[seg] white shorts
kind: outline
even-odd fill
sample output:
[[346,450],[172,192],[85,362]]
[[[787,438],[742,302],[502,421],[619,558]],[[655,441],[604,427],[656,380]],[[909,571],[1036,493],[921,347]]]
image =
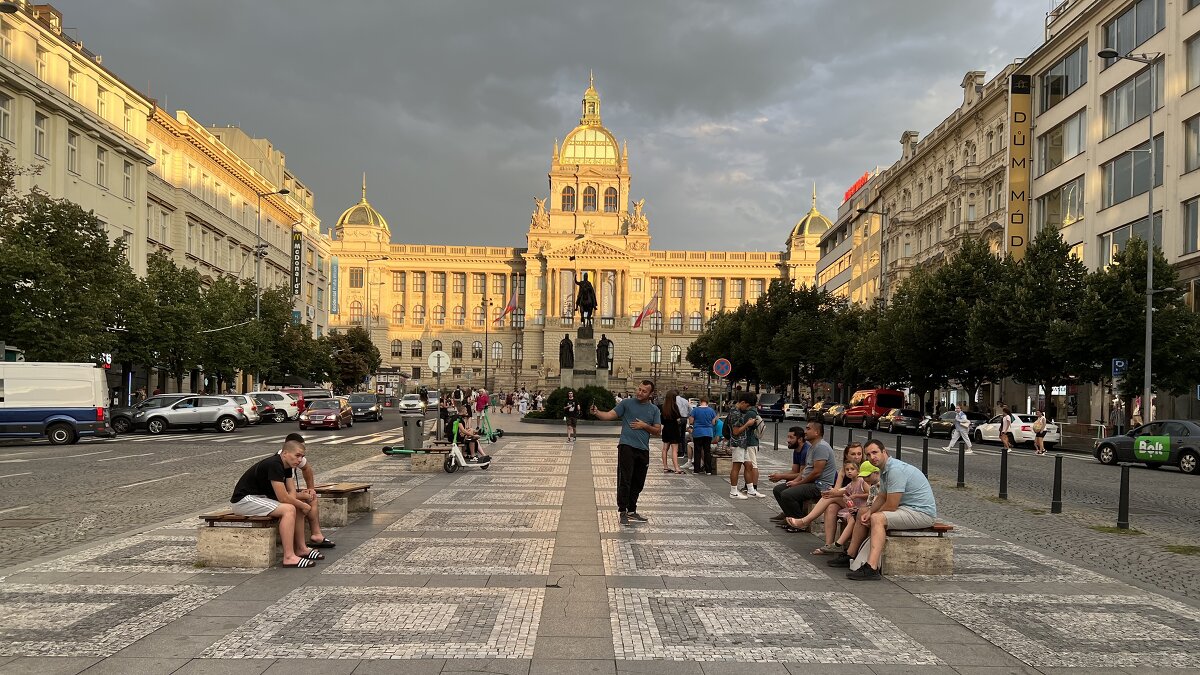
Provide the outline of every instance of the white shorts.
[[899,506],[895,511],[883,511],[886,520],[888,530],[913,530],[931,527],[935,521],[934,517],[906,506]]
[[732,448],[732,463],[742,463],[757,467],[757,454],[758,446],[750,446],[748,447],[736,447]]
[[235,514],[243,516],[266,516],[271,514],[280,506],[280,502],[261,495],[249,495],[232,505],[232,509]]

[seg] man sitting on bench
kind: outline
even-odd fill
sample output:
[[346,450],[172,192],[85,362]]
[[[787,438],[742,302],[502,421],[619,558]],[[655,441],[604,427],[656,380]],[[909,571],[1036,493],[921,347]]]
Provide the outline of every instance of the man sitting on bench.
[[320,552],[309,548],[305,543],[303,523],[297,521],[297,513],[305,515],[312,509],[310,505],[288,493],[287,484],[291,471],[299,466],[305,455],[305,448],[302,442],[291,440],[285,442],[280,452],[267,457],[248,468],[237,482],[231,500],[233,513],[243,516],[268,516],[279,519],[279,532],[283,550],[283,567],[302,568],[311,566],[324,557]]
[[880,494],[868,509],[863,509],[856,520],[847,552],[828,562],[830,567],[849,567],[852,560],[857,556],[865,538],[870,537],[869,557],[859,569],[847,573],[848,578],[854,580],[877,580],[881,578],[880,567],[888,530],[917,530],[933,527],[936,516],[935,499],[929,482],[919,469],[898,459],[890,458],[884,445],[879,439],[872,439],[865,444],[866,459],[881,470]]
[[450,420],[451,428],[451,442],[457,444],[466,456],[466,461],[470,463],[482,463],[490,461],[491,457],[486,455],[480,450],[478,433],[470,427],[467,416],[467,410],[466,406],[460,406]]
[[[317,548],[333,548],[335,545],[333,541],[324,536],[320,528],[319,502],[315,488],[315,474],[305,455],[297,467],[289,472],[291,477],[287,485],[289,495],[308,504],[311,508],[305,517],[309,525],[310,533],[309,546]],[[287,435],[285,442],[294,441],[304,444],[304,439],[301,434],[293,432]],[[299,489],[299,480],[296,475],[297,471],[303,475],[305,487],[304,491]]]

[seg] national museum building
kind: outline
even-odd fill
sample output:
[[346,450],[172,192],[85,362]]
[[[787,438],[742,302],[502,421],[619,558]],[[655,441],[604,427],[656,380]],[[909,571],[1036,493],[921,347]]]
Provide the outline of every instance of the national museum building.
[[[595,333],[612,341],[609,388],[629,391],[638,380],[656,375],[660,388],[674,386],[696,393],[704,390],[706,375],[686,362],[686,350],[713,315],[756,300],[776,278],[811,284],[820,252],[818,242],[831,223],[813,207],[792,231],[782,252],[654,250],[643,199],[630,204],[629,152],[601,122],[599,93],[590,84],[583,96],[580,122],[554,150],[549,169],[549,198],[535,198],[524,247],[394,243],[387,221],[367,200],[365,182],[361,201],[345,211],[335,224],[331,252],[339,261],[330,322],[333,327],[365,326],[384,358],[383,372],[410,376],[409,385],[433,383],[427,363],[431,351],[443,350],[451,356],[451,370],[442,375],[442,386],[486,386],[495,392],[513,387],[554,388],[559,382],[559,345],[565,334],[576,340],[576,283],[586,272],[596,291]],[[659,309],[634,329],[635,318],[657,295]],[[597,358],[576,352],[576,363]],[[515,311],[504,313],[515,297]]]

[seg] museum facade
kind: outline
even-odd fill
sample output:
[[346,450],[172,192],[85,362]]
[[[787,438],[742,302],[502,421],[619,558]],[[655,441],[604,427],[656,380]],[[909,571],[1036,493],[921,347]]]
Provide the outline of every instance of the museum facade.
[[[580,122],[554,149],[550,164],[548,197],[536,197],[522,247],[393,243],[387,220],[367,202],[365,178],[361,201],[347,209],[336,222],[331,250],[337,261],[331,311],[331,327],[364,326],[384,358],[383,379],[407,378],[409,387],[434,382],[427,363],[430,353],[440,349],[451,356],[451,369],[442,375],[442,386],[469,385],[499,391],[513,387],[552,388],[560,382],[559,347],[564,334],[576,339],[576,282],[586,274],[596,290],[595,334],[612,340],[609,387],[620,392],[644,377],[697,394],[705,389],[706,375],[686,362],[686,350],[713,315],[756,300],[775,279],[812,284],[821,235],[831,224],[815,206],[796,224],[780,252],[653,250],[644,199],[631,202],[629,152],[602,123],[599,94],[591,83],[583,95]],[[649,306],[652,312],[635,328],[636,317]],[[575,354],[579,363],[596,356]]]

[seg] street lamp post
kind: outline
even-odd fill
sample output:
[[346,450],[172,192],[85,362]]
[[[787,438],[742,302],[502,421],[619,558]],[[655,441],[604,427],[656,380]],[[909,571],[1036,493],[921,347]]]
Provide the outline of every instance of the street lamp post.
[[881,216],[880,237],[880,258],[879,273],[880,277],[879,298],[880,305],[886,305],[886,287],[885,256],[885,234],[887,227],[888,212],[886,208],[882,210],[872,210],[861,208],[856,210],[859,215],[868,214]]
[[[488,391],[489,358],[491,349],[489,342],[489,325],[491,320],[490,313],[490,308],[493,302],[485,295],[481,303],[484,309],[484,318],[485,338],[483,346],[484,356],[484,382],[483,389]],[[486,292],[486,280],[485,282],[485,294]]]
[[266,196],[277,195],[287,195],[291,191],[285,187],[280,190],[260,193],[256,192],[257,201],[256,218],[255,274],[256,300],[256,319],[261,319],[261,285],[260,281],[261,261],[265,254],[265,245],[262,239],[261,232],[261,206],[262,198]]
[[366,304],[364,318],[364,327],[368,335],[368,339],[373,342],[370,331],[371,313],[371,279],[369,271],[371,262],[385,261],[390,258],[386,256],[380,256],[382,257],[370,258],[365,261],[364,280],[364,284],[366,288]]
[[1141,409],[1143,424],[1152,421],[1152,341],[1154,280],[1154,248],[1155,244],[1153,191],[1155,186],[1156,169],[1154,147],[1155,140],[1153,120],[1157,99],[1154,67],[1158,59],[1162,57],[1162,53],[1129,54],[1121,55],[1111,47],[1099,51],[1097,56],[1106,59],[1124,59],[1147,65],[1149,74],[1150,105],[1147,117],[1148,125],[1149,180],[1147,194],[1148,214],[1146,246],[1145,327],[1144,348],[1144,372]]

